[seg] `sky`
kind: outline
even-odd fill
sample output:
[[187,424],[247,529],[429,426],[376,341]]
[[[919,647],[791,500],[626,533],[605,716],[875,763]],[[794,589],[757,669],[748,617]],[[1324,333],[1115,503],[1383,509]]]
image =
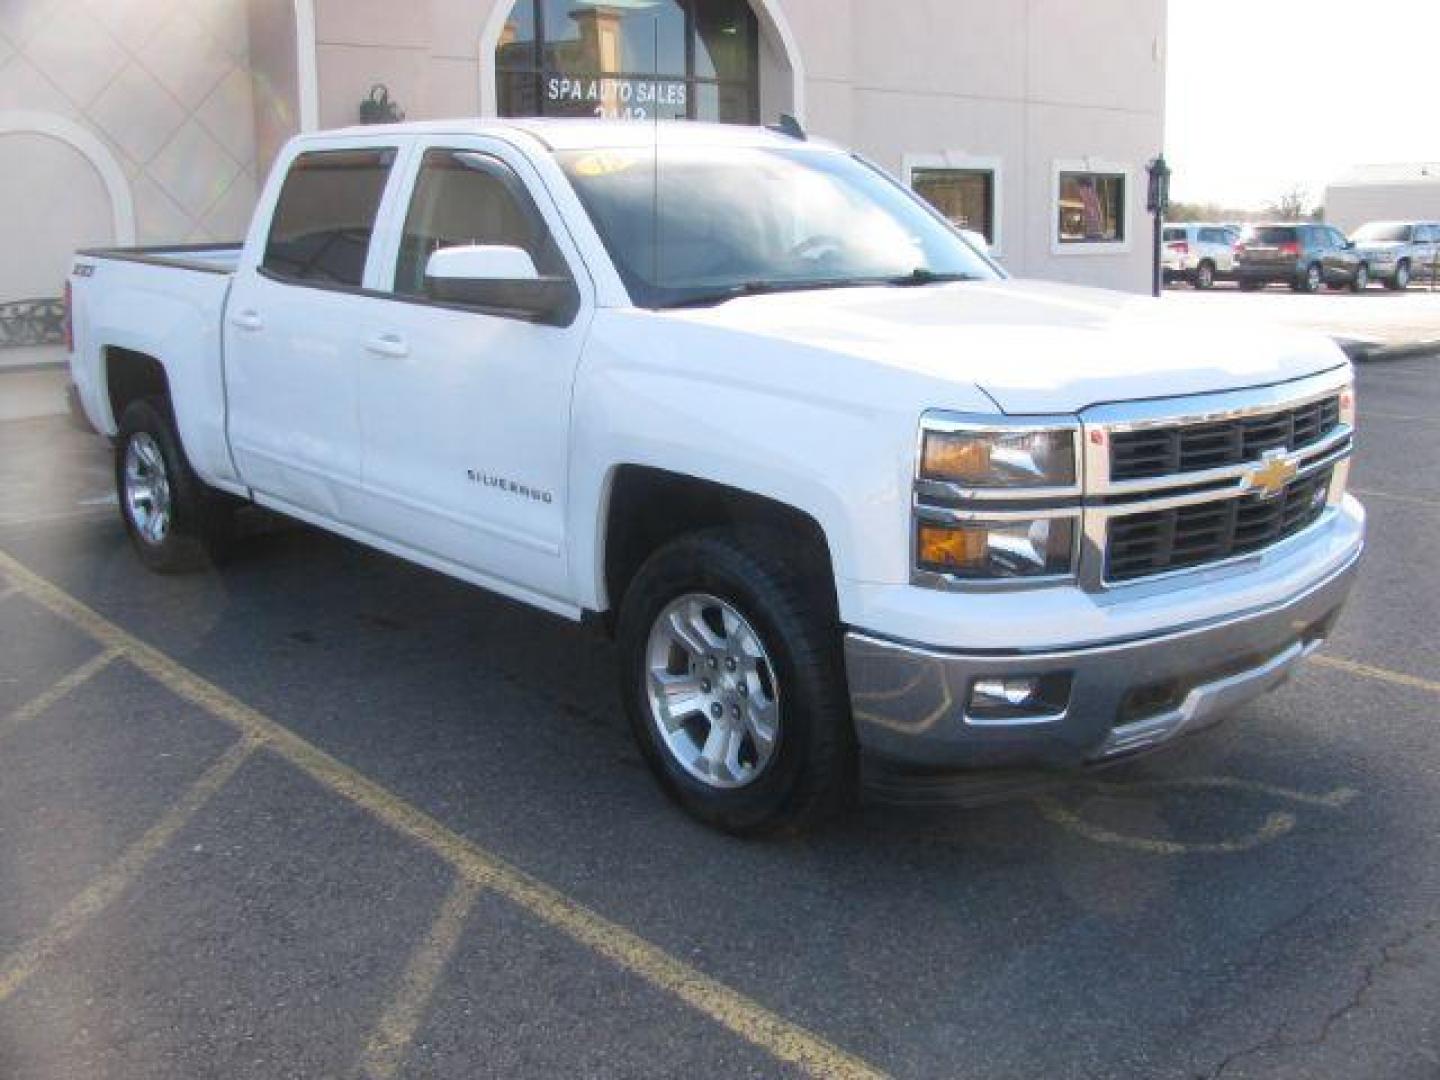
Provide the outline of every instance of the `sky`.
[[1173,169],[1172,199],[1216,203],[1236,208],[1261,207],[1297,186],[1307,188],[1311,204],[1321,201],[1325,185],[1361,163],[1440,161],[1440,0],[1170,0],[1165,154]]

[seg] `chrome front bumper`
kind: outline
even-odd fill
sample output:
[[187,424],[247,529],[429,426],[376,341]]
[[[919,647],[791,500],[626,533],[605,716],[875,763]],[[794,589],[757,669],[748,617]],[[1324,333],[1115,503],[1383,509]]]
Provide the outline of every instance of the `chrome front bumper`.
[[[1221,715],[1282,683],[1298,663],[1326,638],[1348,595],[1361,557],[1358,543],[1352,556],[1338,569],[1286,601],[1228,619],[1140,639],[1066,650],[1028,653],[969,653],[931,650],[855,632],[846,635],[845,652],[856,734],[866,752],[895,765],[931,769],[1016,768],[1067,768],[1102,762],[1158,746],[1214,723]],[[1070,692],[1062,711],[1049,715],[978,719],[969,715],[970,687],[979,678],[1068,675]]]

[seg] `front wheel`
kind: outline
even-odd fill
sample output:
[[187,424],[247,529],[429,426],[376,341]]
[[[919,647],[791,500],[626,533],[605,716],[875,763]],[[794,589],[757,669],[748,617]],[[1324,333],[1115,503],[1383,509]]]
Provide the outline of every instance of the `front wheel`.
[[1411,280],[1411,269],[1408,261],[1402,260],[1397,266],[1393,275],[1386,283],[1386,287],[1394,291],[1403,291],[1408,288]]
[[1363,292],[1368,288],[1369,282],[1369,270],[1367,265],[1363,263],[1357,267],[1350,285],[1352,292],[1358,293]]
[[624,595],[618,629],[622,692],[634,735],[646,761],[669,796],[700,821],[735,834],[752,835],[804,828],[839,810],[853,797],[856,780],[856,751],[833,598],[788,557],[785,537],[762,530],[720,529],[685,536],[663,547],[645,563]]
[[123,412],[116,446],[115,479],[122,518],[136,552],[147,567],[160,573],[175,573],[199,568],[220,556],[230,537],[234,505],[227,497],[204,486],[187,461],[167,402],[159,398],[134,401]]

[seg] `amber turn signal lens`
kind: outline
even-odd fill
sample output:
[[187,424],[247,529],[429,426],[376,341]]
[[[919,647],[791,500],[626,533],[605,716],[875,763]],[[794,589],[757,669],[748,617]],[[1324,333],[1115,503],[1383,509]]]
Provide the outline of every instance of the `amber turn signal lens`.
[[930,566],[963,569],[976,569],[983,565],[986,557],[988,542],[987,533],[982,529],[959,529],[939,526],[921,525],[919,532],[919,562]]
[[991,445],[988,441],[960,436],[929,434],[925,440],[922,467],[922,475],[933,478],[952,478],[958,480],[983,477],[989,472],[991,463]]

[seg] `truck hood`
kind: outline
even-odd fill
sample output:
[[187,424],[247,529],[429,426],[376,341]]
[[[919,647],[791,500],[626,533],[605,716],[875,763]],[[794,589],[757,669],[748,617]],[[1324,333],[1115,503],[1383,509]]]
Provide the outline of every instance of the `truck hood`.
[[[667,317],[833,352],[947,383],[978,387],[1007,414],[1075,413],[1099,403],[1215,392],[1288,381],[1344,365],[1345,357],[1333,342],[1319,335],[1286,330],[1244,318],[1177,312],[1175,303],[1115,292],[1039,282],[1011,280],[911,287],[824,290],[739,298],[712,308],[674,310]],[[942,387],[932,407],[945,407]]]

